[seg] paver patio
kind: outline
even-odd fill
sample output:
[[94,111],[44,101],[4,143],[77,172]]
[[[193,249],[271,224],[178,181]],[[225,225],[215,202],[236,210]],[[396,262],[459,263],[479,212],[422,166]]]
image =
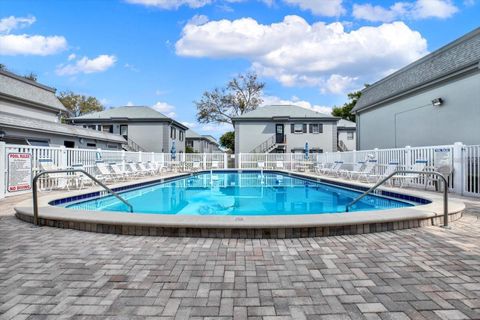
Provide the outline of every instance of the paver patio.
[[365,235],[277,240],[252,240],[119,236],[45,227],[38,228],[12,217],[12,204],[16,199],[0,200],[0,319],[208,319],[458,319],[480,319],[480,203],[469,200],[466,214],[449,229],[430,227]]

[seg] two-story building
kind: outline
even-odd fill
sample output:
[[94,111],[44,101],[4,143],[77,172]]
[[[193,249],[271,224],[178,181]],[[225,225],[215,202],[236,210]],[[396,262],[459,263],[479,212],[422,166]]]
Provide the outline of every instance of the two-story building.
[[220,152],[219,145],[215,138],[209,135],[201,135],[194,131],[189,128],[186,132],[186,146],[191,148],[194,153],[209,153]]
[[169,152],[175,142],[176,151],[180,153],[185,152],[185,133],[188,127],[169,117],[147,106],[122,106],[108,109],[100,112],[92,113],[69,119],[72,124],[83,127],[92,131],[107,132],[119,135],[127,140],[129,149],[133,151],[160,152]]
[[313,153],[332,152],[337,151],[337,124],[339,118],[294,105],[270,105],[257,108],[257,109],[232,119],[235,130],[235,153],[287,153],[304,152],[307,141],[309,145],[309,151]]
[[61,123],[61,114],[68,114],[67,110],[55,95],[55,89],[4,70],[0,70],[0,140],[10,144],[17,144],[26,145],[77,148],[121,149],[126,140],[122,137],[108,132],[90,130]]
[[357,150],[366,150],[376,148],[396,148],[408,146],[427,146],[452,144],[458,142],[474,145],[480,142],[480,27],[471,32],[380,80],[364,89],[353,110],[356,114],[357,130]]
[[338,151],[351,151],[356,150],[356,123],[354,122],[343,119],[340,119],[337,124],[337,131]]

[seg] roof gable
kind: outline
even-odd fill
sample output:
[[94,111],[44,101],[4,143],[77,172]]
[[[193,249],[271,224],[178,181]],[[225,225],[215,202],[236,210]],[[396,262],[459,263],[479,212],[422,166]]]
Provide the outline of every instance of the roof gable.
[[51,109],[55,109],[59,111],[67,112],[67,110],[54,93],[57,91],[55,89],[25,78],[4,70],[0,70],[0,95],[4,95],[13,99],[19,99],[42,107],[46,107]]
[[298,106],[292,105],[267,105],[233,118],[233,121],[251,120],[262,119],[269,119],[273,120],[275,118],[292,118],[296,119],[300,118],[315,119],[330,119],[334,120],[338,118],[309,109]]
[[473,31],[437,50],[401,69],[381,80],[364,89],[360,98],[352,111],[357,112],[388,99],[421,86],[448,75],[476,64],[480,63],[480,27]]

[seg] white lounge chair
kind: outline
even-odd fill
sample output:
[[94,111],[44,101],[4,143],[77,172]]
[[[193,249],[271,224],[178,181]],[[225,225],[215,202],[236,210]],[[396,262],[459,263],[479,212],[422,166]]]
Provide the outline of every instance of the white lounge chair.
[[314,167],[314,172],[318,174],[321,174],[323,170],[328,168],[329,169],[335,164],[331,162],[328,163],[316,163],[316,165]]
[[109,165],[115,175],[121,180],[127,181],[126,180],[130,177],[130,173],[127,171],[122,169],[119,164],[113,163]]
[[112,172],[107,164],[102,161],[97,161],[96,164],[97,173],[95,177],[100,180],[102,180],[106,182],[109,181],[113,181],[117,180],[118,176]]
[[[392,178],[392,182],[399,181],[399,186],[402,187],[406,185],[411,184],[413,180],[420,178],[422,176],[419,174],[406,174],[402,175],[396,175]],[[428,162],[427,160],[416,160],[414,164],[406,169],[408,171],[418,171],[422,172],[426,169]]]
[[350,179],[353,179],[362,180],[362,178],[367,178],[369,174],[374,174],[375,169],[377,165],[377,160],[368,160],[365,164],[363,168],[358,171],[350,171],[349,174]]
[[[397,162],[390,162],[386,167],[384,172],[381,174],[370,174],[366,176],[366,181],[369,182],[372,180],[372,182],[377,182],[384,178],[393,173],[397,170],[399,163]],[[392,185],[392,180],[388,181],[386,182]]]
[[321,172],[326,175],[337,175],[341,169],[341,168],[343,165],[343,161],[335,161],[335,164],[330,168],[326,168],[323,170]]
[[139,177],[143,175],[143,174],[138,168],[135,163],[131,162],[125,163],[130,175],[130,176],[135,177]]
[[360,161],[354,164],[353,165],[352,169],[350,170],[343,169],[339,171],[339,176],[345,177],[346,178],[350,178],[352,172],[360,172],[365,164],[365,162],[364,161]]
[[212,169],[219,169],[219,161],[212,161],[211,168]]
[[145,175],[154,175],[155,171],[151,169],[146,167],[144,163],[141,162],[137,163],[137,164],[140,171],[141,172]]
[[284,166],[283,161],[276,161],[275,165],[275,169],[280,170],[284,170]]
[[194,161],[192,164],[191,171],[197,171],[201,170],[201,163],[198,161]]
[[265,169],[265,162],[257,162],[257,168],[262,170]]
[[[75,175],[71,174],[63,173],[48,173],[42,179],[44,184],[42,187],[43,191],[47,189],[52,190],[53,188],[60,189],[65,189],[69,190],[72,182],[76,179]],[[40,159],[38,160],[41,171],[48,171],[59,170],[64,169],[59,167],[53,163],[52,159]]]

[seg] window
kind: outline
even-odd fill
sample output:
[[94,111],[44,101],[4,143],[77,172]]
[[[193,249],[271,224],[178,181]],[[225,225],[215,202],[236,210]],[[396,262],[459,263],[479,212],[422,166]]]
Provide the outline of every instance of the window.
[[193,143],[194,145],[193,140],[189,140],[187,141],[186,142],[186,146],[193,148]]
[[175,140],[176,138],[176,129],[173,127],[171,127],[170,138]]
[[307,131],[307,125],[305,124],[291,124],[291,133],[306,133]]
[[104,132],[114,133],[113,132],[113,125],[103,125],[102,130]]
[[354,138],[354,132],[347,132],[347,140],[353,140]]
[[179,134],[179,140],[182,141],[184,140],[184,131],[181,131],[180,129]]
[[89,147],[96,148],[96,144],[94,143],[87,143],[87,147]]
[[118,149],[117,145],[111,144],[107,144],[107,148],[112,149]]
[[29,139],[27,139],[27,143],[30,145],[35,146],[41,146],[48,147],[49,145],[49,141],[47,140]]
[[64,141],[64,146],[67,148],[74,148],[75,146],[75,142],[73,141]]
[[128,135],[128,125],[120,125],[120,135],[124,136],[125,137],[129,136]]
[[323,133],[323,124],[310,124],[309,129],[309,133],[317,134],[322,133]]

